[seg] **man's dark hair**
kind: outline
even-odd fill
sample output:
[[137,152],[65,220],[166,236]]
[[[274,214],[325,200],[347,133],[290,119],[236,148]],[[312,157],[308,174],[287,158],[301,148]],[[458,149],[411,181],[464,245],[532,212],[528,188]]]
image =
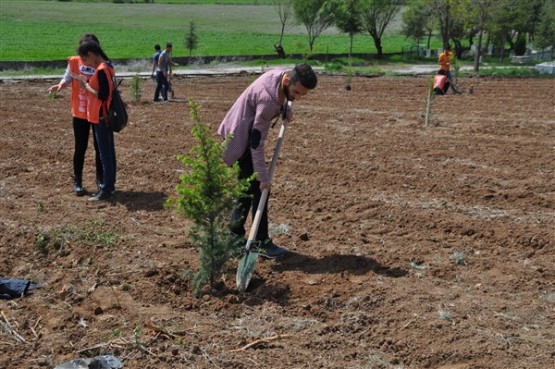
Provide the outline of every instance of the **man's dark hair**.
[[161,50],[161,46],[158,44],[157,43],[154,47],[154,48],[156,51],[160,51]]
[[173,47],[172,43],[168,42],[166,45],[166,48],[172,48]]
[[439,75],[446,75],[446,71],[442,69],[441,68],[438,72]]
[[295,66],[292,70],[288,72],[288,75],[292,84],[299,82],[306,88],[311,90],[315,88],[317,84],[317,77],[311,66],[309,64],[303,63],[304,64],[299,64]]

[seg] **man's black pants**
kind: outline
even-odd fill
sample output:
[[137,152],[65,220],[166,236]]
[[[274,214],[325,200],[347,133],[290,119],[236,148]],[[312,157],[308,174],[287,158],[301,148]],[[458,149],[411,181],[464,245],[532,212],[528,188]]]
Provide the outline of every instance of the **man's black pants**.
[[[252,212],[252,219],[254,219],[261,197],[262,193],[260,189],[260,181],[255,179],[251,181],[247,194],[252,197],[244,197],[236,199],[236,204],[233,210],[231,220],[231,231],[238,236],[245,236],[246,232],[244,226],[250,209]],[[249,146],[243,156],[238,161],[240,170],[238,178],[241,179],[249,178],[254,172],[250,147]],[[267,214],[268,202],[266,202],[259,224],[256,240],[260,240],[263,241],[269,238],[268,227],[268,216]]]

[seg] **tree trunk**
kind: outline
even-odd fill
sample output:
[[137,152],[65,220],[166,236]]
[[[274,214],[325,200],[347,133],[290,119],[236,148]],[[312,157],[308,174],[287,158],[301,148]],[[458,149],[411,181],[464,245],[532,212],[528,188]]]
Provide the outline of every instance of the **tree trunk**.
[[483,31],[484,30],[480,29],[479,34],[478,41],[474,63],[474,70],[475,72],[479,72],[479,68],[481,53],[482,43]]
[[462,51],[463,51],[462,45],[460,41],[461,40],[454,39],[453,41],[455,48],[454,46],[455,56],[459,59],[461,59],[462,55]]
[[353,40],[354,34],[351,33],[350,36],[350,40],[349,55],[349,59],[351,59],[353,46]]
[[282,45],[282,41],[284,36],[285,23],[282,23],[281,32],[280,36],[279,45]]
[[377,50],[377,59],[382,59],[383,55],[383,48],[381,43],[381,39],[377,37],[372,36],[374,41],[375,46]]
[[430,49],[431,40],[432,34],[432,30],[430,30],[428,31],[427,44],[427,49]]
[[501,44],[500,57],[499,61],[502,62],[504,58],[505,38],[506,37],[502,37]]

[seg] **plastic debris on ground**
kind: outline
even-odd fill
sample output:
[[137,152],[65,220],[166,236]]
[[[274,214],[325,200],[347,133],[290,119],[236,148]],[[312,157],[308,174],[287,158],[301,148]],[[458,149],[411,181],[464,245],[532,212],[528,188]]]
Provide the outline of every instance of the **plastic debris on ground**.
[[123,368],[123,363],[119,359],[112,355],[104,355],[91,358],[82,358],[74,360],[58,365],[53,369],[119,369]]
[[9,299],[22,297],[26,295],[30,291],[40,287],[36,284],[30,281],[18,279],[8,278],[0,278],[0,299]]

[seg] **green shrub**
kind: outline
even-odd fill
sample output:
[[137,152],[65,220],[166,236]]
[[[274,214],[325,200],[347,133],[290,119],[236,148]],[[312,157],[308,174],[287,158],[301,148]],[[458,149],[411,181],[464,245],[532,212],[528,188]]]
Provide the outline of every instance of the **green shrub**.
[[140,76],[137,72],[133,77],[131,84],[131,88],[132,100],[135,102],[139,102],[141,98],[141,92],[142,92],[140,84]]
[[249,179],[238,181],[238,165],[229,168],[222,160],[225,147],[222,143],[215,140],[210,133],[210,128],[201,121],[198,106],[194,101],[190,100],[189,105],[191,116],[195,124],[192,130],[192,134],[198,144],[192,147],[188,156],[184,155],[178,155],[178,159],[186,166],[185,174],[180,175],[180,183],[176,186],[177,198],[171,198],[166,202],[166,206],[177,209],[180,214],[192,220],[193,224],[189,229],[189,240],[197,248],[200,268],[193,278],[195,293],[199,295],[203,287],[209,284],[212,289],[223,274],[225,265],[229,259],[239,254],[243,246],[229,230],[229,216],[237,197],[244,196],[248,188]]

